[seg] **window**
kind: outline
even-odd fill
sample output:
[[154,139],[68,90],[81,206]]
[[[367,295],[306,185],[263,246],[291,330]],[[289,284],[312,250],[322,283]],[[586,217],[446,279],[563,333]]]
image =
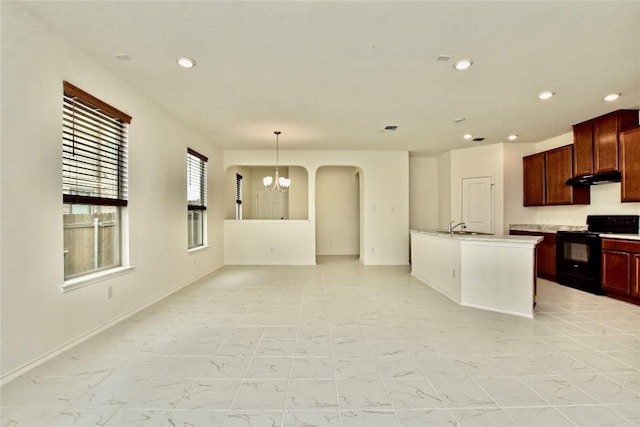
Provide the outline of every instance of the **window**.
[[239,174],[236,174],[236,219],[238,220],[242,219],[242,191],[243,193],[242,181],[243,177]]
[[122,211],[127,205],[127,132],[131,117],[65,81],[63,87],[63,178],[64,276],[65,280],[122,265]]
[[205,228],[206,218],[207,192],[207,157],[204,156],[191,149],[188,149],[187,158],[187,195],[188,217],[188,247],[189,249],[204,245]]

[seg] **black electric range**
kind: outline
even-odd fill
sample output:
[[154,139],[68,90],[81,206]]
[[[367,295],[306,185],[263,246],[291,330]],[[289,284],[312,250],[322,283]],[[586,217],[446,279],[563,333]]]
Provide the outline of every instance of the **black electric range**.
[[606,293],[602,290],[601,281],[601,234],[639,234],[640,215],[588,215],[587,220],[587,230],[575,231],[558,231],[556,243],[556,266],[557,282],[563,285],[600,295]]

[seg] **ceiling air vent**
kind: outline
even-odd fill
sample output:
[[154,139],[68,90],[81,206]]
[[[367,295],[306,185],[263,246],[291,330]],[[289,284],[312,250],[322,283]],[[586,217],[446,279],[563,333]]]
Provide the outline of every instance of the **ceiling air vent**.
[[472,139],[472,141],[477,142],[481,142],[485,140],[485,138],[483,137],[476,137]]

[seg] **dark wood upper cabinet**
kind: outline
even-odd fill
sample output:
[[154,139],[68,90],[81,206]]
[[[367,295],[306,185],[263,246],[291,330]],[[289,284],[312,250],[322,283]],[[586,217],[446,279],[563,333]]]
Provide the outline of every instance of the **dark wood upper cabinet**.
[[524,193],[523,206],[541,206],[545,205],[545,152],[523,157],[523,173]]
[[619,136],[622,131],[638,126],[638,110],[620,110],[577,124],[573,126],[574,144],[574,159],[573,170],[574,176],[587,175],[620,170],[619,159]]
[[598,118],[594,120],[594,173],[614,171],[619,170],[618,157],[618,136],[619,128],[617,111]]
[[523,206],[563,205],[576,204],[590,204],[590,187],[575,187],[566,185],[566,181],[573,176],[573,145],[565,146],[528,156],[523,158],[523,177],[524,189]]
[[544,152],[546,156],[545,165],[546,169],[545,180],[546,205],[588,204],[590,201],[590,191],[588,187],[575,187],[566,185],[566,181],[573,177],[573,145],[568,145]]
[[594,156],[593,149],[593,121],[590,120],[573,126],[574,148],[574,155],[573,170],[574,176],[593,174],[594,170],[593,160]]
[[622,175],[621,192],[621,202],[640,202],[640,127],[623,132],[620,136],[620,167]]

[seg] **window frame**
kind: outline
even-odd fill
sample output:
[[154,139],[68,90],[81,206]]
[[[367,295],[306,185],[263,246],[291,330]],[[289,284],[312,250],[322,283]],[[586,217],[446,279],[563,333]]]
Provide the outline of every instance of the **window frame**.
[[236,220],[243,220],[242,202],[243,182],[243,176],[237,173],[236,174]]
[[[207,219],[207,202],[208,190],[207,185],[208,175],[207,168],[208,158],[200,153],[190,148],[187,148],[187,229],[188,233],[187,238],[187,249],[191,251],[207,246],[207,229],[206,225]],[[192,228],[194,219],[191,218],[196,216],[196,219],[201,239],[193,242],[192,236],[197,235]],[[191,181],[196,178],[199,183],[195,186],[198,193],[198,199],[191,199],[191,195],[193,185]]]
[[128,269],[128,250],[125,246],[126,210],[128,203],[128,130],[132,117],[68,82],[63,80],[62,144],[63,148],[62,175],[62,205],[69,205],[69,213],[74,213],[74,206],[89,206],[89,215],[100,215],[93,211],[105,207],[114,207],[116,228],[113,237],[113,264],[106,266],[99,266],[98,257],[103,257],[104,251],[94,235],[93,267],[77,272],[68,272],[66,262],[63,268],[64,274],[63,292],[73,288],[92,283],[101,277],[105,277]]

